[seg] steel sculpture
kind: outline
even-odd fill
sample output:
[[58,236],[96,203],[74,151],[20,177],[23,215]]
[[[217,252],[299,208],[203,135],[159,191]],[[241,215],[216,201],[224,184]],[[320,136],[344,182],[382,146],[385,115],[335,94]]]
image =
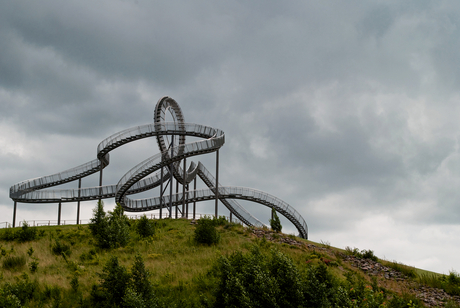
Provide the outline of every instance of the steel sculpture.
[[[173,218],[173,207],[175,207],[175,217],[188,217],[189,204],[193,202],[193,218],[195,218],[195,202],[207,200],[215,200],[215,216],[218,215],[218,199],[230,210],[230,218],[233,214],[246,225],[260,227],[264,225],[239,204],[236,199],[248,200],[273,208],[295,225],[301,238],[308,238],[307,224],[299,213],[285,202],[267,193],[249,188],[221,186],[218,181],[219,151],[225,140],[224,132],[218,129],[198,124],[186,123],[181,110],[176,101],[169,97],[163,97],[157,103],[154,113],[154,123],[126,129],[103,140],[97,147],[97,159],[71,169],[56,174],[28,180],[13,185],[10,189],[10,197],[14,202],[13,227],[15,224],[17,203],[59,203],[58,224],[60,223],[61,202],[78,202],[77,223],[79,218],[80,201],[114,198],[127,212],[138,212],[154,210],[160,210],[160,217],[164,217],[161,211],[166,210],[169,218]],[[110,163],[109,152],[127,143],[148,137],[156,137],[160,152],[135,166],[124,175],[116,185],[102,185],[104,168]],[[212,152],[216,152],[216,177],[212,175],[201,162],[192,162],[186,169],[186,160],[191,157]],[[81,179],[97,172],[100,173],[99,187],[81,188]],[[149,190],[160,186],[160,196],[148,199],[130,199],[130,195]],[[51,187],[78,180],[78,189],[51,190],[47,188]],[[197,176],[205,183],[208,189],[196,189]],[[186,136],[204,138],[198,141],[186,143]],[[165,122],[168,113],[172,116],[173,122]],[[176,180],[176,192],[173,191],[173,180]],[[165,193],[169,185],[169,195]],[[183,186],[179,193],[179,184]],[[192,180],[194,188],[190,189]]]

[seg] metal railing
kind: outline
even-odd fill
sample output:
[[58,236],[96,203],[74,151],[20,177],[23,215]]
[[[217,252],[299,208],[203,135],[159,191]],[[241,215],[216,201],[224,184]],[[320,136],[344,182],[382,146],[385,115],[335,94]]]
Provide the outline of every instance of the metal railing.
[[[19,222],[17,228],[20,228],[26,222],[29,226],[33,227],[46,226],[58,226],[58,220],[27,220],[29,221],[23,221]],[[162,219],[168,219],[168,214],[164,213],[160,218],[160,214],[146,214],[126,215],[129,219],[133,219],[135,220],[139,219],[145,215],[149,219],[155,220]],[[76,220],[61,220],[61,225],[76,225]],[[209,214],[197,213],[196,212],[195,217],[196,220],[206,217],[210,217],[213,215]],[[0,229],[7,228],[11,228],[11,224],[7,222],[0,222]],[[85,224],[89,224],[91,219],[83,219],[78,221],[80,225]],[[182,216],[179,218],[191,220],[194,218],[192,213],[186,217]],[[236,218],[232,216],[232,223],[242,224],[243,223]],[[230,222],[230,216],[221,215],[226,218],[226,220]]]

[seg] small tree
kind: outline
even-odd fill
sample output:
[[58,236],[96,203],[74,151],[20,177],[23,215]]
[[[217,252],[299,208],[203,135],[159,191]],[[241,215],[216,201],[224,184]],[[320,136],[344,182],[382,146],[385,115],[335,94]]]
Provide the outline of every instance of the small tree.
[[118,258],[116,256],[112,256],[110,260],[106,264],[103,269],[103,273],[100,276],[100,285],[94,285],[91,294],[91,300],[94,306],[101,307],[113,307],[121,303],[124,296],[130,283],[130,275],[125,267],[119,264]]
[[123,247],[127,245],[129,241],[130,237],[129,230],[129,223],[128,219],[124,214],[123,209],[121,205],[117,203],[115,207],[113,212],[109,212],[109,243],[111,248],[119,247]]
[[89,228],[90,228],[92,234],[96,239],[98,246],[102,248],[110,248],[110,243],[108,238],[109,232],[109,223],[108,218],[104,209],[104,205],[102,201],[98,201],[97,205],[93,210],[93,216],[90,220]]
[[142,257],[139,253],[135,256],[135,260],[131,270],[132,284],[131,291],[132,289],[133,294],[137,294],[142,301],[146,307],[158,307],[154,296],[153,287],[149,279],[151,274],[146,268]]
[[97,242],[97,246],[104,248],[113,248],[121,246],[122,247],[128,243],[130,238],[129,231],[129,223],[128,219],[124,214],[123,209],[120,204],[117,204],[113,212],[109,212],[107,216],[104,210],[102,201],[101,200],[93,211],[93,216],[90,222],[90,229]]
[[279,218],[273,206],[272,209],[272,219],[270,219],[270,225],[272,230],[276,232],[281,232],[282,228],[282,226]]

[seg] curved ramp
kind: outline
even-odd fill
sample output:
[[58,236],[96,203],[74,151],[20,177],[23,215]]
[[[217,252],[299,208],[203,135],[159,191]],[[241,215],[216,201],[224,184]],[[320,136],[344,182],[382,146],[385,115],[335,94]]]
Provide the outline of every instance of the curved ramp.
[[[163,97],[158,102],[155,108],[153,124],[148,124],[127,129],[110,136],[102,141],[97,148],[97,159],[68,170],[48,176],[23,181],[14,185],[10,189],[10,198],[17,202],[30,203],[46,203],[82,201],[113,198],[122,205],[126,211],[138,212],[164,208],[171,204],[177,206],[184,203],[184,197],[187,202],[195,202],[215,199],[217,194],[220,201],[241,221],[249,226],[263,226],[264,224],[256,218],[238,203],[237,199],[252,201],[274,209],[293,223],[298,230],[301,237],[308,238],[308,227],[301,215],[293,208],[283,201],[267,193],[249,188],[233,187],[223,187],[200,161],[197,165],[193,161],[185,171],[181,166],[181,161],[187,158],[217,151],[225,144],[225,136],[222,130],[198,124],[185,123],[181,110],[176,101],[169,97]],[[135,166],[124,175],[116,185],[101,186],[77,189],[71,189],[51,190],[47,188],[78,180],[97,172],[101,172],[110,162],[109,152],[125,144],[148,137],[156,137],[160,149],[160,153],[151,157]],[[181,185],[186,185],[199,176],[209,189],[193,190],[184,193],[178,193],[156,198],[144,199],[132,199],[127,196],[157,187],[174,177]],[[186,143],[186,135],[203,139],[194,142]],[[168,112],[172,116],[173,122],[165,122]]]

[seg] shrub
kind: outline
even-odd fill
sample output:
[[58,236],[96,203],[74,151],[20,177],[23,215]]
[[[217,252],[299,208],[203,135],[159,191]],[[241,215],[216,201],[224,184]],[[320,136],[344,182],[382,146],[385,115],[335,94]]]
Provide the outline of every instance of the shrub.
[[272,219],[270,219],[270,225],[272,230],[276,232],[281,232],[282,228],[282,226],[279,218],[277,214],[275,209],[273,207],[272,210]]
[[79,287],[79,283],[78,276],[75,272],[70,282],[71,287],[74,292],[77,292]]
[[219,218],[213,217],[212,221],[213,220],[215,226],[224,226],[228,224],[228,222],[225,216],[221,216],[217,217]]
[[150,273],[146,270],[142,257],[137,254],[130,274],[125,267],[120,265],[117,257],[112,257],[106,264],[103,269],[103,273],[100,275],[101,281],[99,285],[94,285],[91,292],[91,301],[93,306],[100,307],[157,307],[158,305],[154,296],[153,287],[149,279]]
[[13,228],[4,228],[0,234],[1,234],[0,238],[5,241],[14,241],[16,238],[16,233]]
[[55,255],[70,256],[71,253],[70,246],[66,244],[61,243],[60,241],[56,239],[54,244],[52,246],[52,251]]
[[298,307],[303,306],[304,297],[303,288],[303,284],[300,273],[290,258],[276,250],[272,250],[270,256],[265,255],[260,252],[258,246],[254,246],[249,253],[244,254],[238,251],[227,257],[221,256],[213,268],[213,272],[217,277],[218,280],[215,292],[216,300],[215,307]]
[[149,237],[155,234],[155,222],[152,221],[147,218],[144,214],[137,222],[136,229],[137,233],[142,237],[145,238],[145,237]]
[[3,261],[3,268],[9,270],[18,270],[22,269],[25,266],[26,262],[26,257],[23,255],[19,256],[6,256]]
[[29,269],[31,273],[35,273],[38,269],[39,262],[37,262],[39,261],[35,259],[35,260],[30,263],[29,265]]
[[14,284],[8,283],[4,284],[3,290],[10,294],[14,295],[20,302],[21,305],[25,305],[27,302],[33,298],[34,294],[38,288],[38,281],[30,281],[29,276],[24,272],[20,277],[16,278],[16,282]]
[[210,218],[205,216],[205,217],[200,219],[197,221],[197,225],[194,234],[194,240],[198,243],[209,245],[216,244],[220,241],[220,236],[215,226],[215,221],[214,221]]
[[359,249],[355,247],[356,248],[351,249],[348,245],[345,249],[347,254],[349,255],[353,255],[359,258],[369,259],[374,261],[377,262],[378,262],[378,258],[375,256],[373,251],[371,250],[363,250],[359,251]]
[[21,229],[18,233],[17,237],[20,242],[24,242],[31,241],[35,240],[38,236],[37,235],[37,231],[36,227],[30,227],[26,221],[24,221],[22,225]]

